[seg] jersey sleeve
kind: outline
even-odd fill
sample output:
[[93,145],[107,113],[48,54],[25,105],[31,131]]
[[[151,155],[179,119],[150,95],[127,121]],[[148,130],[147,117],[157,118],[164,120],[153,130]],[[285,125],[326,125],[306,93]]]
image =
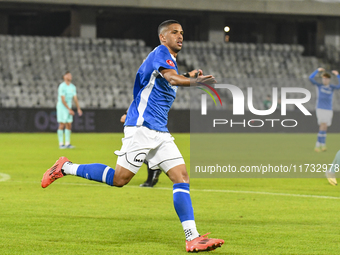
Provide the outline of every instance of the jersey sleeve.
[[331,85],[332,89],[335,90],[340,89],[340,75],[339,74],[337,75],[338,83],[337,85]]
[[158,71],[161,69],[159,68],[168,69],[172,69],[177,71],[175,62],[174,61],[170,53],[166,47],[162,45],[158,47],[153,63],[153,68]]
[[77,95],[76,86],[74,86],[74,92],[73,96],[76,96]]
[[66,94],[65,86],[61,85],[59,85],[58,90],[58,95],[61,96],[65,96]]
[[309,77],[310,82],[314,85],[318,86],[322,86],[322,84],[317,82],[315,79],[315,77],[318,73],[318,70],[315,70]]

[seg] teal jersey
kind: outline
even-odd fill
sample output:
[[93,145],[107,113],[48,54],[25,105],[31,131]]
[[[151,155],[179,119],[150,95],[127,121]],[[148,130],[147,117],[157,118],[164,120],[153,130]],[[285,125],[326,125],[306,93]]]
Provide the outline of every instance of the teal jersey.
[[75,85],[71,83],[68,85],[64,82],[60,84],[58,88],[58,101],[57,106],[59,105],[63,105],[62,101],[61,96],[65,96],[65,100],[67,104],[69,107],[70,109],[72,106],[72,100],[73,98],[76,94],[76,89]]
[[330,163],[330,168],[328,170],[329,172],[338,173],[340,168],[340,150],[339,150],[336,155],[332,163],[331,165]]

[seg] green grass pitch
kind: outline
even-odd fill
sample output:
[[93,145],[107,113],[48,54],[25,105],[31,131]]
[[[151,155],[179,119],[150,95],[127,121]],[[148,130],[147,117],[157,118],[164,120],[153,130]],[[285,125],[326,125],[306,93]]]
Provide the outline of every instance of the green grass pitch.
[[[40,187],[40,181],[45,170],[51,166],[59,156],[66,156],[75,163],[103,163],[114,167],[116,162],[115,150],[120,148],[122,134],[72,134],[72,142],[77,148],[73,150],[58,150],[56,134],[20,134],[2,133],[0,137],[0,211],[0,254],[170,254],[186,254],[184,234],[174,209],[172,199],[172,184],[163,173],[156,188],[140,188],[139,186],[146,178],[145,165],[126,187],[117,188],[71,176],[58,180],[45,190]],[[257,255],[290,254],[339,254],[340,212],[339,187],[330,186],[326,179],[191,179],[191,193],[197,226],[200,233],[212,232],[211,237],[222,238],[227,242],[211,254]],[[288,162],[286,155],[298,155],[307,160],[318,160],[322,163],[331,163],[339,147],[340,134],[328,134],[328,151],[318,154],[312,151],[317,134],[230,134],[230,139],[238,145],[228,152],[228,156],[249,165],[260,155],[273,155],[273,148],[269,145],[274,141],[286,143],[284,149],[277,153]],[[174,134],[177,143],[188,165],[190,164],[190,138],[188,134]],[[255,143],[257,147],[245,146],[250,139]],[[4,181],[4,174],[10,175],[11,179]]]

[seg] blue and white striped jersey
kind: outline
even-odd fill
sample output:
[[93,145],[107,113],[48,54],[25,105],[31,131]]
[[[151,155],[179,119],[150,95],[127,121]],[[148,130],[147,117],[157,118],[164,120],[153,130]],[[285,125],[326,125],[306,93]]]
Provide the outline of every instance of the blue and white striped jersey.
[[160,71],[163,69],[174,69],[178,72],[176,60],[170,53],[167,47],[163,45],[160,45],[151,52],[138,70],[135,80],[133,94],[134,99],[128,110],[126,120],[124,126],[144,126],[150,129],[165,132],[169,132],[167,127],[168,113],[176,97],[177,86],[173,86],[161,75]]

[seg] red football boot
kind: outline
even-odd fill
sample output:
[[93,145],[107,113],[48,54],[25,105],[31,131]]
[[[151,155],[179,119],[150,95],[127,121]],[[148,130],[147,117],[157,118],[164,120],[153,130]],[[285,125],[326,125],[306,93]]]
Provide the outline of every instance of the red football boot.
[[191,252],[210,251],[222,246],[223,243],[224,245],[224,240],[220,239],[206,238],[207,235],[211,233],[207,233],[207,234],[201,236],[194,239],[190,241],[186,241],[186,251]]
[[41,182],[41,185],[44,189],[56,180],[64,176],[61,169],[64,163],[67,162],[71,162],[65,157],[60,157],[53,166],[44,173],[43,178]]

